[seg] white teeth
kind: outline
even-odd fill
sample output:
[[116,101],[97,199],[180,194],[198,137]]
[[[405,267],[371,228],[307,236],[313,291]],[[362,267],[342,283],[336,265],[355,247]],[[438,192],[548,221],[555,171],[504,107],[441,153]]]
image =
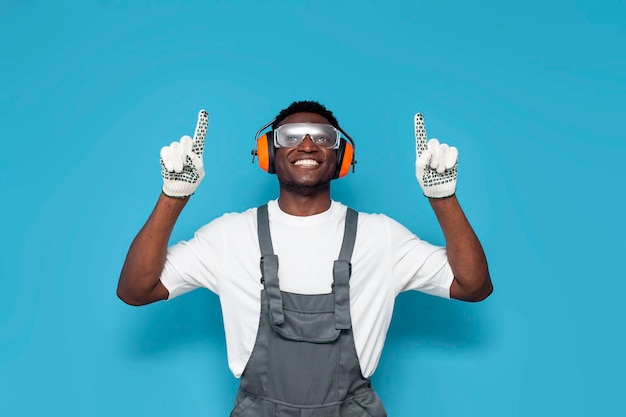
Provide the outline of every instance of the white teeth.
[[298,165],[315,166],[320,164],[317,161],[309,159],[306,159],[302,160],[298,160],[294,162],[294,165]]

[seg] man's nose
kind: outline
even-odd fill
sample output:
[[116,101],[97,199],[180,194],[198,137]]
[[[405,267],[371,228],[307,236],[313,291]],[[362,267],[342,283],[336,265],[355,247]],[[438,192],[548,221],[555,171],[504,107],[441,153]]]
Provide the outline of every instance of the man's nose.
[[316,149],[318,148],[316,144],[314,142],[312,138],[309,134],[306,134],[299,146],[301,148],[309,150],[312,149]]

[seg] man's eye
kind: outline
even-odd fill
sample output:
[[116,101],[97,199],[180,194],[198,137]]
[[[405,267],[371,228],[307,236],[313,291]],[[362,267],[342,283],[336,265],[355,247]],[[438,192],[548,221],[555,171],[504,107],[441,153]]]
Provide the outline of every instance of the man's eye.
[[286,139],[287,142],[296,142],[300,139],[298,137],[294,136],[287,136]]
[[324,136],[319,136],[317,137],[316,137],[315,141],[319,143],[329,142],[329,138]]

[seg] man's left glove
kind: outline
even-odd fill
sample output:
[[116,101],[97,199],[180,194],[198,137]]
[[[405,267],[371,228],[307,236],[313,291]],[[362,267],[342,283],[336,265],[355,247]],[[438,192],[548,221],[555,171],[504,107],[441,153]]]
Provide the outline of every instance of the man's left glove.
[[436,139],[427,140],[424,119],[421,113],[417,113],[414,118],[415,124],[416,152],[416,177],[426,197],[433,198],[444,198],[454,195],[456,187],[456,183],[458,162],[458,152],[457,148],[442,144]]
[[162,148],[160,154],[161,171],[163,179],[163,186],[162,190],[164,194],[170,197],[181,198],[188,197],[195,193],[198,186],[204,177],[205,173],[202,159],[206,134],[208,125],[208,114],[205,110],[201,110],[198,115],[198,119],[193,140],[187,135],[183,136],[179,142],[173,142],[168,146]]

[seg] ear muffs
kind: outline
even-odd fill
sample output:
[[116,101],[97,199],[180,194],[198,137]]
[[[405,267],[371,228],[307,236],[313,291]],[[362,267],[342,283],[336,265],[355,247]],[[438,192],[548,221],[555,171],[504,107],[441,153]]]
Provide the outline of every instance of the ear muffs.
[[[275,152],[273,129],[259,137],[260,132],[273,123],[273,120],[257,132],[256,147],[252,152],[252,163],[255,157],[259,159],[259,167],[263,170],[271,174],[275,174],[275,168],[274,164]],[[346,132],[340,129],[343,134],[349,139],[349,142],[342,138],[339,147],[336,151],[337,168],[334,174],[333,179],[341,178],[347,175],[350,171],[351,166],[353,173],[356,162],[354,158],[354,142]]]
[[350,169],[355,164],[354,157],[354,147],[350,143],[343,139],[342,139],[339,147],[337,150],[337,168],[333,178],[335,179],[344,177],[349,173]]
[[273,131],[269,131],[257,139],[256,150],[256,156],[259,161],[259,167],[263,170],[271,174],[275,174],[274,162],[275,148],[274,146]]

